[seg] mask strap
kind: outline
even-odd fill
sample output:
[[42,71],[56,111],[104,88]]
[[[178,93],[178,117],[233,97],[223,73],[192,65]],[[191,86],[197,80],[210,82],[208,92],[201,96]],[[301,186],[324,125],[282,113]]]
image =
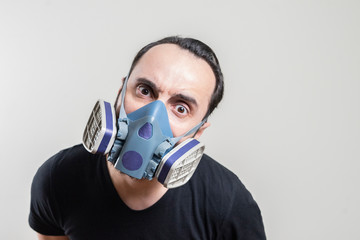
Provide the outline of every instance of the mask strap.
[[124,101],[127,85],[128,80],[129,76],[129,74],[127,75],[122,87],[121,94],[121,104],[119,116],[119,119],[123,119],[127,118],[127,115],[124,108]]
[[154,156],[156,156],[160,159],[159,160],[182,138],[187,136],[199,130],[199,129],[207,120],[207,118],[205,118],[205,119],[190,130],[184,134],[178,137],[174,138],[169,138],[162,142],[157,148],[154,153]]
[[207,118],[206,118],[194,127],[184,134],[178,137],[170,139],[170,143],[172,146],[176,144],[178,141],[184,137],[188,136],[193,133],[198,131],[201,126],[207,121]]
[[110,153],[108,157],[108,161],[112,162],[114,165],[117,160],[124,143],[125,138],[126,139],[128,132],[128,122],[127,115],[124,108],[124,99],[129,75],[127,75],[123,84],[120,97],[121,97],[121,105],[120,110],[119,117],[117,121],[118,125],[118,129],[115,140],[114,144],[111,149]]

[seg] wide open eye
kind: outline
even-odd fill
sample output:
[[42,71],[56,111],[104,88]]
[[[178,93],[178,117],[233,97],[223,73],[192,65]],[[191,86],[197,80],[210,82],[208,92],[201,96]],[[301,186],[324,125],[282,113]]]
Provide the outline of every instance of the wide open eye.
[[150,90],[142,86],[140,86],[139,89],[141,93],[141,94],[145,95],[149,95],[150,94]]
[[136,91],[139,96],[146,97],[151,97],[152,95],[152,90],[148,87],[144,85],[139,85],[136,90]]
[[176,105],[175,109],[177,114],[182,116],[186,116],[189,112],[187,108],[184,106],[179,104],[177,105]]

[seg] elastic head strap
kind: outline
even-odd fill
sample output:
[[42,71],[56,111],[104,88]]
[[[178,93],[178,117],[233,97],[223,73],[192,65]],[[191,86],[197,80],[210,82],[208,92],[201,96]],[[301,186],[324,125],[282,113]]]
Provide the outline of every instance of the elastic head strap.
[[200,128],[200,127],[204,125],[207,120],[207,118],[206,118],[194,127],[184,134],[178,137],[177,137],[170,139],[170,142],[173,147],[178,141],[184,137],[188,136],[193,133],[197,132]]
[[122,87],[121,94],[121,104],[119,116],[119,119],[123,119],[127,118],[127,115],[125,111],[124,104],[125,95],[127,86],[128,79],[129,77],[129,73],[126,77]]

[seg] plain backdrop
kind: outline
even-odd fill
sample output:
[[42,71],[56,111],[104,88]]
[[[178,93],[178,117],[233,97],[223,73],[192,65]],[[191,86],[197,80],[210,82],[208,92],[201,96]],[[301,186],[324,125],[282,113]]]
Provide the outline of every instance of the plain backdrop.
[[59,150],[80,143],[84,127],[95,101],[100,98],[113,102],[123,77],[127,74],[132,58],[143,45],[166,36],[175,35],[198,38],[211,46],[218,55],[225,77],[225,98],[210,120],[212,125],[201,138],[208,154],[237,174],[250,191],[261,208],[268,239],[281,240],[319,240],[360,239],[359,225],[360,203],[359,183],[360,179],[360,2],[356,0],[306,0],[302,1],[284,0],[221,1],[189,0],[176,1],[156,0],[151,1],[67,0],[0,0],[0,144],[1,148],[0,187],[0,239],[36,239],[27,222],[32,178],[40,165]]

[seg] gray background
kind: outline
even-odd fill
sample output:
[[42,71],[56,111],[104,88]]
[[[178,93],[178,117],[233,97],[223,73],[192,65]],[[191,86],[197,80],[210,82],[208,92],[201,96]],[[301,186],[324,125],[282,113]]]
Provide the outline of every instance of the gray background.
[[83,129],[93,105],[98,98],[114,101],[122,77],[126,74],[136,51],[146,43],[170,35],[190,36],[201,39],[214,49],[221,62],[226,81],[225,98],[211,119],[212,125],[201,138],[207,146],[206,152],[237,174],[251,192],[261,208],[268,239],[285,240],[324,239],[328,240],[349,239],[360,239],[359,226],[360,112],[360,2],[343,0],[323,1],[262,1],[197,1],[193,0],[171,1],[106,1],[48,0],[16,1],[0,0],[0,129],[1,135],[0,202],[0,239],[35,239],[35,234],[28,226],[30,184],[37,169],[44,161],[59,150],[80,143]]

